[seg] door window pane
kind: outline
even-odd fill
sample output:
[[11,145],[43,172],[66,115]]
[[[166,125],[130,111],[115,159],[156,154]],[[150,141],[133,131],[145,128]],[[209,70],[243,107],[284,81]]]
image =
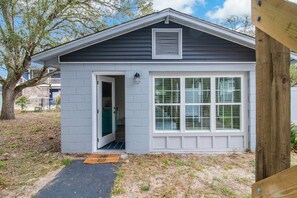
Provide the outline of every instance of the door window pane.
[[102,137],[103,137],[112,133],[112,128],[113,130],[112,123],[113,110],[112,107],[112,83],[106,82],[102,82]]

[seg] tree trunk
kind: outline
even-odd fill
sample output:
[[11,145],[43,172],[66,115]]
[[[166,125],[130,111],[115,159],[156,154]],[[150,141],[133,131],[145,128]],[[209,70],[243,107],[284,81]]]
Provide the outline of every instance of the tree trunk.
[[15,119],[14,109],[14,105],[16,94],[14,90],[14,86],[4,86],[2,94],[2,106],[0,119],[3,120]]

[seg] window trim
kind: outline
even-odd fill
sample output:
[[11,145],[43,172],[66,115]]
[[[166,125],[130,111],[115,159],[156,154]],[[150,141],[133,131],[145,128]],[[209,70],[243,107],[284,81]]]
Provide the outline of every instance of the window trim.
[[[236,73],[227,74],[209,73],[182,75],[174,74],[176,75],[153,75],[152,78],[152,109],[152,124],[153,134],[218,134],[239,134],[246,133],[246,129],[248,122],[246,112],[248,107],[247,98],[247,87],[246,76],[244,73],[240,73],[236,72]],[[186,105],[185,100],[185,78],[211,78],[211,92],[210,115],[210,130],[186,130],[185,115],[185,109]],[[241,80],[241,103],[239,103],[241,112],[240,117],[240,130],[227,129],[225,130],[216,130],[216,110],[215,89],[215,79],[219,77],[239,77]],[[180,87],[181,85],[180,94],[180,103],[178,103],[180,107],[180,130],[156,130],[155,121],[156,117],[155,116],[155,78],[180,78]],[[222,103],[227,105],[228,103]]]
[[[182,59],[182,28],[152,28],[152,59]],[[178,34],[178,54],[176,55],[157,55],[156,52],[156,33],[158,32],[177,32]]]

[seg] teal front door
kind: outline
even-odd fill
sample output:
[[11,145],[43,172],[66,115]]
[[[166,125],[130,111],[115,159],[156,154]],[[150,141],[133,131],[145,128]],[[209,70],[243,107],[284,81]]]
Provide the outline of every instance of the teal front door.
[[100,148],[111,142],[115,140],[115,134],[116,126],[115,128],[116,119],[115,114],[116,116],[115,97],[115,79],[110,77],[103,76],[99,76],[97,77],[98,83],[98,88],[97,86],[98,94],[98,128],[98,148]]

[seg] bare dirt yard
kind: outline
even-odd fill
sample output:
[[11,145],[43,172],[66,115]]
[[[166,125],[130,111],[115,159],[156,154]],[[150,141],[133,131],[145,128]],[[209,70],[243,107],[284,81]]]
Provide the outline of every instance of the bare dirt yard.
[[28,197],[34,190],[27,187],[39,188],[35,185],[38,180],[40,185],[42,182],[46,183],[46,179],[39,181],[39,178],[49,174],[48,177],[52,176],[69,160],[60,154],[60,112],[44,112],[40,113],[16,113],[16,120],[0,121],[0,197]]
[[[239,197],[243,198],[251,196],[251,186],[254,182],[255,176],[254,172],[255,160],[254,154],[250,153],[234,154],[213,154],[209,155],[187,154],[181,154],[175,155],[171,154],[147,155],[135,155],[129,156],[127,160],[123,162],[120,166],[112,193],[114,197],[118,198],[135,197],[222,197]],[[292,152],[292,165],[296,165],[297,161],[297,155]]]
[[[114,197],[187,197],[250,197],[251,186],[254,181],[254,167],[255,165],[254,154],[250,153],[236,154],[214,154],[210,155],[192,154],[176,154],[130,155],[119,163],[118,168],[117,176],[114,187],[112,191]],[[7,121],[0,121],[0,197],[31,197],[55,176],[63,166],[69,164],[73,158],[82,157],[86,155],[62,155],[60,152],[60,112],[43,112],[41,113],[18,113],[15,120]],[[297,155],[292,152],[292,165],[297,165]]]

